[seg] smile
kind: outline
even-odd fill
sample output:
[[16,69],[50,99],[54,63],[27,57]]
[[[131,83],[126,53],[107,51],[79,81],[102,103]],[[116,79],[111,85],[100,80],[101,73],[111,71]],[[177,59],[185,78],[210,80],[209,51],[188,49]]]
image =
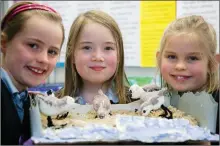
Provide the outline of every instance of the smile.
[[31,72],[32,70],[32,73],[39,75],[43,74],[45,71],[45,70],[37,68],[31,67],[27,67]]
[[175,80],[180,81],[184,81],[189,79],[190,77],[191,79],[191,76],[187,76],[177,75],[171,75]]

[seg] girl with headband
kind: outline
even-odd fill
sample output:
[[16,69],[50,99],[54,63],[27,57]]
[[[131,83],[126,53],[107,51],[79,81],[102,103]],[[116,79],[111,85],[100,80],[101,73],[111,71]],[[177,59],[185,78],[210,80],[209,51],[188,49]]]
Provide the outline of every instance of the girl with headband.
[[2,55],[1,60],[1,115],[1,144],[4,145],[8,144],[12,145],[23,144],[23,142],[30,138],[30,130],[29,111],[30,101],[27,92],[27,88],[39,85],[41,83],[48,77],[54,68],[58,59],[64,39],[64,29],[61,16],[53,9],[47,6],[33,2],[29,2],[18,2],[11,6],[1,22],[1,51]]

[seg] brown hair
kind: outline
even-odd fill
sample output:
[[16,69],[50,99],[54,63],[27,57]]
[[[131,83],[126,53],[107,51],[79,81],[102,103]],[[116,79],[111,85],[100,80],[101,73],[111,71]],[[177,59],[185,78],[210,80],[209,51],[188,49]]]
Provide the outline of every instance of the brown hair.
[[114,75],[111,80],[113,83],[116,94],[117,95],[119,99],[119,103],[126,103],[131,101],[126,96],[126,91],[125,91],[129,85],[124,69],[124,49],[123,44],[122,35],[118,26],[114,19],[106,13],[102,11],[95,10],[91,10],[86,12],[79,15],[72,24],[70,31],[68,40],[67,45],[66,55],[65,66],[65,82],[63,91],[60,91],[59,95],[60,97],[68,95],[73,97],[76,96],[77,88],[80,88],[82,85],[82,80],[77,71],[75,65],[73,65],[74,55],[76,47],[77,42],[82,29],[85,25],[92,21],[100,24],[104,26],[110,30],[116,42],[117,50],[117,54],[118,62],[116,71]]
[[32,9],[20,12],[14,16],[8,21],[6,21],[6,16],[7,18],[9,14],[18,7],[27,4],[39,4],[35,2],[22,1],[24,2],[17,2],[9,8],[7,12],[3,18],[1,22],[1,38],[4,38],[7,42],[11,41],[16,34],[24,29],[24,25],[30,17],[34,15],[38,15],[46,18],[57,23],[59,23],[63,33],[63,39],[61,45],[62,46],[64,39],[64,27],[62,21],[62,19],[60,15],[54,12],[50,11],[41,10],[37,9]]

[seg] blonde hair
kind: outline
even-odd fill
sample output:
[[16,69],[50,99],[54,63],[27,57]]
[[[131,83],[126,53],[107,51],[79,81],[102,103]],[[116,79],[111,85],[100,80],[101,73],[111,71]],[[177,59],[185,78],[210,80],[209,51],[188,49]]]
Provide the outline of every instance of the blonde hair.
[[[190,39],[193,41],[197,40],[199,42],[197,42],[200,47],[204,51],[207,56],[208,60],[208,72],[206,85],[200,89],[198,90],[205,90],[208,92],[212,92],[218,88],[219,88],[218,76],[217,63],[215,59],[216,50],[217,48],[217,44],[216,33],[212,25],[208,23],[201,16],[191,15],[193,16],[188,16],[177,19],[171,23],[169,25],[164,32],[160,45],[160,53],[157,59],[158,66],[160,69],[161,63],[162,54],[169,38],[172,36],[187,35],[188,39]],[[163,79],[164,85],[170,88],[168,84]]]
[[110,30],[116,42],[117,50],[117,54],[118,62],[115,74],[114,75],[109,82],[113,81],[113,87],[115,90],[116,94],[119,98],[119,103],[124,103],[131,102],[126,98],[125,94],[126,86],[129,86],[129,84],[126,76],[124,70],[124,51],[123,44],[122,35],[118,26],[114,19],[106,13],[102,11],[96,10],[91,10],[81,14],[76,18],[71,27],[68,39],[67,46],[66,54],[65,67],[65,82],[63,91],[60,91],[59,95],[57,95],[61,97],[67,95],[75,97],[76,95],[77,90],[82,87],[82,80],[77,71],[75,65],[73,65],[74,55],[76,49],[76,45],[78,41],[79,37],[80,34],[84,26],[89,23],[92,22],[98,23],[104,26]]
[[[19,6],[27,4],[39,4],[35,2],[22,1],[24,2],[17,2],[9,8],[7,12],[3,18],[1,22],[2,33],[1,34],[2,38],[3,38],[8,42],[12,40],[15,35],[24,29],[24,26],[28,19],[32,17],[34,15],[36,15],[44,17],[59,24],[61,28],[63,33],[63,37],[61,45],[62,46],[64,39],[64,27],[63,25],[61,16],[59,14],[49,11],[34,9],[32,9],[20,12],[16,15],[12,17],[12,19],[6,22],[5,21],[7,20],[5,20],[8,15]],[[3,24],[4,22],[5,24]],[[4,25],[4,27],[2,26]]]

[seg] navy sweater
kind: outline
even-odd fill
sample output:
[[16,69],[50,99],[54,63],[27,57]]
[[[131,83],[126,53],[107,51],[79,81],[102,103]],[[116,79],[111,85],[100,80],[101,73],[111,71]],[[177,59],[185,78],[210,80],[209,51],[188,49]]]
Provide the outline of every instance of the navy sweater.
[[3,81],[1,79],[1,145],[18,145],[20,136],[23,136],[23,140],[28,140],[26,139],[30,138],[30,122],[29,113],[30,101],[28,97],[28,101],[25,105],[24,103],[24,119],[22,123],[21,122],[17,113],[16,108],[13,101],[12,96],[5,85]]

